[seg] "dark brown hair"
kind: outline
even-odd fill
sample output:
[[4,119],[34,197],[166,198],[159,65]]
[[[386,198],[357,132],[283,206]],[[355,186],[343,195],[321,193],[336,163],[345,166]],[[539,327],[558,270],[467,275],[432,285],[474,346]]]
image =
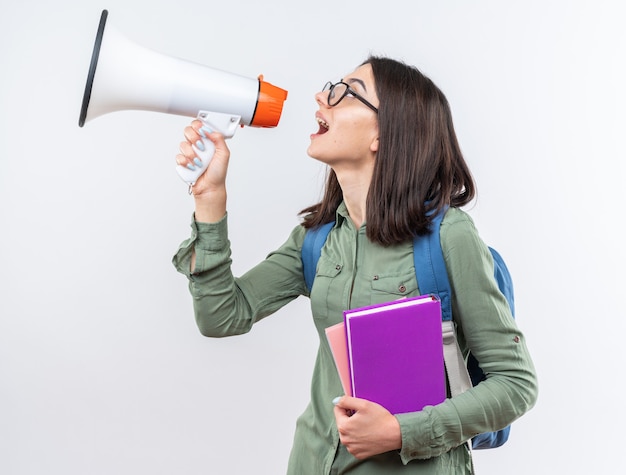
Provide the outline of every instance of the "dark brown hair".
[[[475,197],[475,183],[461,152],[454,129],[450,107],[446,98],[439,88],[416,68],[399,61],[382,57],[371,56],[361,64],[371,64],[380,105],[378,114],[379,146],[366,204],[367,237],[374,242],[387,246],[403,242],[416,236],[428,233],[432,214],[442,210],[447,206],[462,206],[467,204]],[[333,170],[329,170],[322,201],[301,211],[304,228],[314,227],[334,220],[336,210],[343,198],[341,187]]]

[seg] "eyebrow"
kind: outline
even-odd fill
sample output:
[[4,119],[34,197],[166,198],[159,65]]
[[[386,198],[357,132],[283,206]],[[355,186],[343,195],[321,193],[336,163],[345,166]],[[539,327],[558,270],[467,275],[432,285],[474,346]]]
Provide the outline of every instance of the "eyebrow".
[[360,84],[363,89],[363,90],[367,92],[367,89],[363,80],[356,78],[348,78],[344,80],[350,84],[357,83],[359,83]]

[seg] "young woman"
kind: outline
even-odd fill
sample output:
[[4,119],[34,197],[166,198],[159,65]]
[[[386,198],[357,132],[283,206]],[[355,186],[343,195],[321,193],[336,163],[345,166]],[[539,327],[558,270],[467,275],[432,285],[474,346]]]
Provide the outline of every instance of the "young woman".
[[[311,386],[311,401],[297,423],[288,472],[293,475],[322,474],[473,474],[471,455],[467,442],[474,435],[503,428],[532,408],[538,395],[534,368],[524,340],[493,277],[493,259],[467,214],[458,208],[472,201],[476,188],[455,136],[449,105],[441,91],[415,68],[388,58],[370,57],[354,71],[316,94],[318,131],[312,135],[308,155],[330,166],[323,201],[304,210],[302,224],[297,226],[283,245],[240,278],[232,276],[227,229],[225,178],[230,154],[222,135],[203,129],[198,120],[185,129],[177,164],[193,166],[196,159],[192,146],[204,135],[214,142],[217,150],[208,168],[193,187],[195,210],[191,237],[182,244],[173,261],[177,269],[188,277],[199,330],[206,336],[219,337],[247,333],[255,323],[301,295],[309,295],[303,276],[301,250],[306,228],[335,221],[320,258],[310,300],[320,343]],[[377,403],[342,395],[341,383],[323,330],[341,321],[344,310],[420,294],[412,257],[412,237],[428,233],[432,212],[447,210],[439,233],[452,290],[453,314],[462,346],[476,355],[488,379],[466,392],[418,412],[393,415]]]

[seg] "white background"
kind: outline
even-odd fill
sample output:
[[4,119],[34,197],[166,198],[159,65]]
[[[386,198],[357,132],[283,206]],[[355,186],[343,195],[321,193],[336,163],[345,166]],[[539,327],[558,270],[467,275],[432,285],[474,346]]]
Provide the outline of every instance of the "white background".
[[180,242],[188,236],[192,202],[174,169],[174,159],[187,117],[124,110],[77,126],[80,104],[101,9],[109,9],[109,21],[132,40],[157,51],[249,77],[265,74],[265,79],[290,91],[279,127],[267,130],[243,128],[230,140],[229,219],[236,274],[245,271],[282,243],[297,222],[296,213],[319,198],[324,170],[306,154],[310,133],[316,130],[314,93],[326,82],[353,70],[371,51],[415,64],[441,87],[451,103],[461,145],[478,183],[480,197],[470,211],[485,240],[503,253],[515,278],[518,322],[525,332],[539,373],[540,395],[537,406],[514,425],[509,443],[501,449],[475,454],[479,474],[615,473],[622,456],[624,335],[623,272],[626,262],[620,218],[625,170],[626,34],[620,1],[396,1],[364,0],[356,2],[110,0],[103,4],[75,0],[2,2],[0,32],[0,473],[8,475],[77,474],[279,474],[285,471],[295,420],[307,404],[309,380],[317,344],[306,299],[299,299],[242,337],[220,340],[206,339],[197,332],[184,277],[176,273],[169,260]]

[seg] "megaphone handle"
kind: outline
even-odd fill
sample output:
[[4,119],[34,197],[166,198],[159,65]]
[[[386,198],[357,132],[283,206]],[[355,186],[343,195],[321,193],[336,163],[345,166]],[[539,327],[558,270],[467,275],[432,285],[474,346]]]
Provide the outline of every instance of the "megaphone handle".
[[[214,154],[215,147],[212,141],[201,136],[201,140],[204,146],[204,151],[194,145],[192,146],[197,156],[202,162],[201,166],[195,166],[194,170],[176,164],[176,169],[181,179],[191,187],[204,172],[208,166]],[[240,123],[242,117],[236,115],[210,112],[206,111],[200,111],[197,118],[202,121],[204,125],[214,131],[222,133],[227,139],[232,137]]]

